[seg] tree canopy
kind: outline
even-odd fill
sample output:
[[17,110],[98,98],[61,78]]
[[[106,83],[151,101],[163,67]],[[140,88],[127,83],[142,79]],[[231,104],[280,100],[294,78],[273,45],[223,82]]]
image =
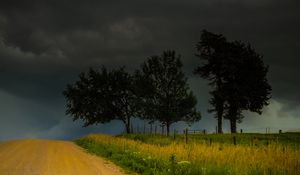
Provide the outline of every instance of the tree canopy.
[[141,67],[141,71],[137,71],[136,76],[143,80],[139,85],[140,89],[144,89],[146,93],[144,93],[142,102],[143,104],[143,118],[148,119],[154,121],[158,121],[167,127],[167,135],[169,134],[170,124],[180,121],[194,122],[200,120],[201,117],[199,112],[196,109],[197,99],[189,88],[187,83],[187,79],[184,74],[182,70],[182,63],[180,59],[180,55],[176,55],[175,51],[165,51],[162,55],[158,56],[154,56],[150,57],[147,61],[143,63]]
[[246,44],[239,41],[235,41],[230,43],[229,52],[229,56],[227,60],[224,77],[224,97],[227,103],[227,111],[224,117],[230,120],[231,126],[231,132],[234,133],[236,132],[236,122],[241,120],[243,118],[242,111],[247,110],[261,114],[263,107],[269,104],[268,101],[271,97],[271,87],[268,82],[267,79],[268,66],[265,66],[262,59],[263,57],[257,53],[251,46],[250,44]]
[[63,93],[66,98],[67,104],[67,108],[66,113],[72,116],[73,120],[77,120],[80,119],[84,121],[84,126],[88,126],[94,124],[110,122],[112,120],[121,120],[124,124],[128,134],[130,131],[131,118],[136,116],[138,112],[138,98],[135,92],[136,87],[134,77],[125,71],[124,68],[108,71],[104,66],[99,70],[90,69],[87,73],[81,73],[79,76],[79,80],[72,84],[68,84]]

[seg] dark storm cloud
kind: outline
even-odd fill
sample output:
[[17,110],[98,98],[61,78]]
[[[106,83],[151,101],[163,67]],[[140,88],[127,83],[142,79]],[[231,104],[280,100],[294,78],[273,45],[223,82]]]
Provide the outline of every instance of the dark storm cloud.
[[[192,75],[192,71],[199,62],[194,56],[195,44],[198,40],[203,29],[224,34],[230,40],[240,40],[250,42],[258,52],[264,55],[265,64],[270,64],[269,79],[273,89],[273,96],[276,101],[286,105],[280,105],[277,111],[298,111],[300,94],[300,88],[299,55],[300,25],[300,2],[295,0],[280,1],[262,0],[230,0],[226,1],[216,0],[158,1],[97,1],[37,0],[21,1],[14,0],[0,2],[0,92],[26,100],[31,100],[30,104],[40,104],[45,106],[38,109],[28,109],[26,112],[28,116],[32,115],[29,120],[34,123],[35,119],[41,117],[38,113],[53,111],[55,120],[49,126],[44,128],[45,132],[52,124],[53,128],[67,124],[64,120],[64,101],[61,93],[67,83],[71,83],[76,79],[79,72],[84,71],[89,67],[96,67],[103,64],[109,67],[118,67],[124,65],[130,70],[134,70],[149,56],[160,53],[166,49],[176,49],[182,56],[185,71],[189,77],[192,89],[198,97],[199,106],[205,117],[209,97],[206,82]],[[68,129],[73,131],[84,132],[76,127]],[[50,115],[46,115],[41,118],[47,121]],[[43,124],[39,123],[38,130],[43,128]],[[0,103],[5,103],[6,98],[2,98]]]

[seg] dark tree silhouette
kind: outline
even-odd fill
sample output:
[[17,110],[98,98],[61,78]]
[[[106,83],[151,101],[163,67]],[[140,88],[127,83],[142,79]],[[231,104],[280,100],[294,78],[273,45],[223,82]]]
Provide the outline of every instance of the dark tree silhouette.
[[201,40],[197,45],[197,50],[201,53],[196,55],[204,62],[193,72],[204,78],[209,80],[213,90],[209,93],[213,94],[210,102],[214,108],[208,111],[216,111],[216,116],[218,120],[218,132],[222,133],[222,119],[223,117],[230,120],[231,128],[231,133],[236,133],[236,123],[241,121],[243,117],[241,112],[244,110],[249,110],[261,114],[263,106],[268,105],[268,101],[271,97],[271,87],[268,83],[266,76],[268,71],[268,67],[264,65],[261,55],[257,54],[250,44],[245,44],[239,41],[229,42],[226,39],[223,35],[217,35],[204,30],[201,36]]
[[209,80],[209,84],[214,89],[210,92],[212,96],[210,100],[210,104],[214,107],[208,111],[210,112],[216,112],[216,116],[218,123],[218,133],[222,133],[222,123],[224,108],[224,104],[225,102],[223,96],[223,84],[224,68],[225,62],[227,58],[227,43],[226,39],[223,35],[219,35],[211,33],[205,30],[203,30],[201,37],[201,41],[197,43],[196,47],[198,52],[195,56],[198,56],[202,62],[200,66],[199,66],[194,70],[194,74],[200,75],[203,78]]
[[170,129],[171,124],[179,121],[194,122],[200,120],[201,117],[199,111],[198,113],[195,106],[197,102],[196,98],[190,90],[187,83],[187,79],[181,69],[183,66],[179,56],[176,55],[175,51],[166,51],[160,56],[153,56],[148,59],[141,67],[141,71],[137,71],[136,75],[139,79],[144,81],[139,81],[139,89],[144,91],[141,102],[143,105],[143,111],[142,115],[144,119],[148,119],[151,121],[158,121],[162,123],[167,129],[167,135],[169,135]]
[[138,98],[135,92],[135,81],[134,77],[125,71],[124,68],[109,71],[103,66],[100,71],[91,69],[86,73],[81,73],[79,76],[79,80],[72,85],[68,84],[66,90],[63,91],[67,103],[66,107],[67,107],[66,113],[72,116],[74,121],[80,119],[84,121],[84,127],[94,124],[110,122],[112,120],[121,120],[124,124],[127,133],[130,133],[131,118],[137,115],[138,111],[138,106],[137,104]]
[[266,76],[268,71],[268,66],[264,65],[261,55],[257,54],[250,44],[245,44],[239,41],[235,41],[230,43],[229,42],[228,53],[229,53],[227,61],[225,65],[226,65],[224,76],[224,97],[227,103],[227,109],[226,113],[224,117],[230,120],[231,130],[232,133],[236,133],[236,121],[241,122],[242,118],[243,118],[242,113],[243,110],[249,110],[256,113],[261,114],[264,106],[268,105],[268,101],[271,97],[271,87],[268,83]]

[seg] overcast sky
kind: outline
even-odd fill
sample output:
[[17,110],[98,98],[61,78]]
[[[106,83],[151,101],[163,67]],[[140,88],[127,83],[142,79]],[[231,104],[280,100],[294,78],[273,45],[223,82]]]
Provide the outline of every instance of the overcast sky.
[[[110,68],[119,67],[125,65],[128,71],[136,69],[147,57],[158,54],[167,49],[174,49],[181,54],[185,72],[189,79],[190,87],[198,97],[198,107],[203,117],[199,123],[193,125],[192,128],[214,130],[216,123],[215,119],[207,113],[209,96],[207,82],[191,74],[199,62],[198,58],[194,56],[195,52],[195,46],[203,29],[224,35],[230,40],[239,40],[251,43],[258,53],[263,54],[265,64],[270,66],[268,78],[273,89],[270,104],[261,116],[248,112],[244,113],[246,117],[238,127],[248,131],[264,132],[266,127],[270,127],[274,132],[281,128],[285,131],[299,129],[300,125],[300,33],[300,0],[294,0],[190,0],[161,0],[143,1],[139,0],[127,1],[110,1],[92,0],[88,1],[70,0],[22,0],[0,1],[0,140],[35,137],[42,138],[72,139],[93,132],[101,132],[111,134],[116,134],[123,131],[121,123],[117,121],[104,125],[100,125],[83,128],[81,122],[72,122],[71,118],[65,115],[65,102],[62,92],[68,83],[74,82],[81,71],[85,71],[90,67],[97,67],[104,65]],[[183,122],[174,126],[180,128],[187,127]],[[228,124],[226,120],[224,128],[228,132]]]

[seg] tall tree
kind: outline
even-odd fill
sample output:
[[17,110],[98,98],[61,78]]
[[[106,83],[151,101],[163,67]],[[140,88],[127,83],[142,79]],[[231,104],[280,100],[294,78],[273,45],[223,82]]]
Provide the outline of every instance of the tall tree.
[[211,92],[213,98],[209,99],[214,109],[208,111],[216,111],[216,117],[218,120],[218,132],[222,133],[222,119],[223,117],[230,120],[232,134],[236,132],[236,123],[241,122],[243,117],[242,112],[244,110],[249,110],[261,114],[263,107],[268,104],[268,101],[271,97],[271,87],[268,83],[266,76],[268,71],[268,67],[264,65],[261,55],[257,54],[250,44],[245,44],[239,41],[228,42],[224,36],[211,33],[204,30],[201,36],[201,41],[196,46],[199,53],[197,55],[202,61],[201,65],[193,72],[210,81],[210,85],[214,88]]
[[209,84],[214,89],[210,92],[212,96],[209,102],[214,107],[208,111],[211,112],[216,112],[216,116],[218,123],[218,133],[222,133],[222,124],[224,109],[224,104],[225,102],[223,96],[223,87],[224,79],[223,81],[224,72],[224,68],[225,62],[227,58],[227,42],[226,38],[222,35],[214,34],[203,29],[200,42],[198,42],[196,46],[197,52],[196,56],[200,58],[202,64],[194,70],[194,74],[198,75],[203,78],[209,80]]
[[257,53],[251,46],[250,44],[246,44],[239,41],[229,42],[228,52],[229,54],[224,70],[226,71],[224,78],[224,97],[227,103],[227,109],[226,113],[224,117],[230,120],[231,130],[232,133],[236,133],[236,122],[241,122],[243,117],[242,112],[243,110],[247,110],[261,114],[264,106],[268,105],[268,101],[271,97],[271,87],[268,83],[267,78],[268,66],[265,66],[262,59],[263,57]]
[[154,56],[150,57],[147,61],[143,63],[141,67],[141,71],[137,71],[136,75],[139,79],[144,81],[140,81],[139,89],[143,89],[145,93],[140,96],[144,98],[141,102],[143,105],[143,117],[152,121],[158,121],[165,125],[167,129],[167,135],[169,135],[170,129],[171,124],[179,121],[194,122],[200,120],[201,117],[199,112],[196,110],[196,106],[197,102],[196,98],[190,90],[187,83],[187,79],[182,71],[182,63],[179,55],[176,55],[175,51],[165,51],[162,55],[158,56]]
[[84,121],[84,127],[94,124],[105,123],[115,119],[120,120],[124,123],[127,134],[130,130],[131,118],[137,115],[138,111],[138,106],[137,104],[138,98],[135,92],[136,87],[134,78],[122,68],[115,70],[109,71],[103,66],[100,71],[91,69],[86,73],[81,73],[79,76],[79,80],[72,84],[68,84],[66,89],[62,92],[65,97],[67,104],[66,114],[71,115],[74,121],[80,119]]

